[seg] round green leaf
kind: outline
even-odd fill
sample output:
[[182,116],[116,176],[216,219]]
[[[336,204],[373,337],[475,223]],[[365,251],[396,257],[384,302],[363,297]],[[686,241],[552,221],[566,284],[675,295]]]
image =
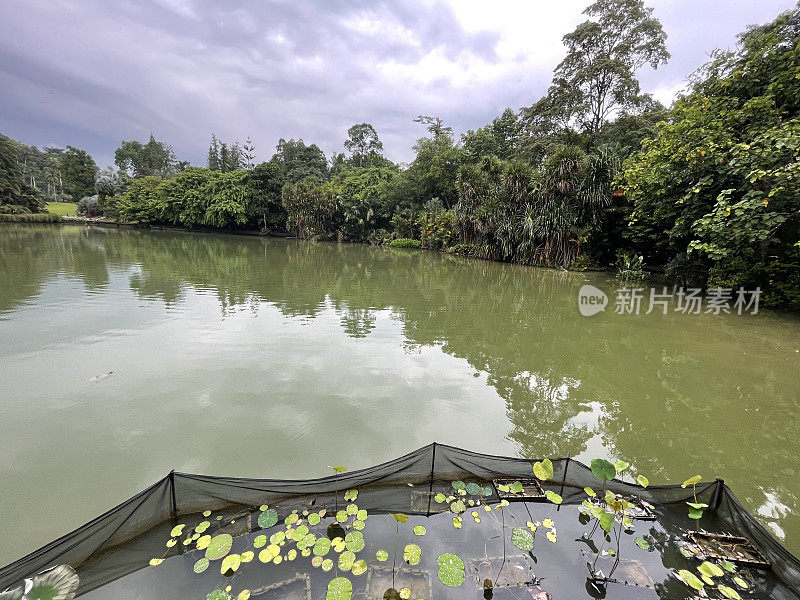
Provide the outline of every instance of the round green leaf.
[[605,459],[593,459],[590,464],[591,471],[599,480],[608,481],[613,479],[616,475],[616,469],[614,465]]
[[350,580],[344,577],[337,577],[328,584],[326,596],[326,600],[350,600],[352,595],[352,584]]
[[320,523],[320,515],[317,513],[312,513],[308,515],[308,524],[314,526]]
[[639,484],[644,488],[648,487],[649,483],[649,482],[648,478],[642,475],[637,475],[636,479]]
[[366,572],[367,568],[367,563],[364,559],[355,561],[353,564],[351,571],[353,575],[357,576],[361,575]]
[[541,480],[544,481],[548,480],[553,477],[554,471],[552,461],[549,459],[545,459],[540,462],[535,462],[533,466],[533,472],[536,477]]
[[346,510],[341,510],[336,513],[336,520],[341,523],[347,521],[348,519],[348,514]]
[[444,503],[446,499],[446,496],[442,493],[437,493],[434,497],[434,501],[438,503]]
[[324,559],[321,566],[322,570],[326,572],[330,571],[333,567],[333,561],[330,559]]
[[232,547],[233,541],[232,536],[228,534],[220,534],[213,537],[210,542],[205,551],[205,557],[210,560],[214,560],[221,559],[229,553]]
[[426,531],[426,527],[422,525],[418,525],[413,528],[413,530],[414,534],[420,536],[425,535]]
[[206,600],[228,600],[229,596],[227,592],[223,590],[215,590],[208,594]]
[[403,554],[403,558],[406,563],[410,565],[417,565],[420,561],[422,552],[420,547],[415,544],[410,544],[405,546]]
[[342,570],[347,571],[351,569],[355,561],[355,555],[352,551],[346,550],[339,557],[338,564],[338,568]]
[[356,519],[359,521],[366,521],[368,517],[368,513],[366,509],[361,509],[357,511],[356,515]]
[[650,548],[650,544],[646,539],[639,537],[637,537],[635,541],[636,545],[641,548],[645,550],[649,550]]
[[325,556],[330,551],[331,545],[331,541],[327,538],[321,537],[316,540],[313,550],[313,553],[317,556]]
[[384,550],[381,550],[377,551],[376,556],[377,560],[381,562],[385,562],[388,558],[388,554],[389,553]]
[[359,531],[353,531],[349,533],[344,538],[347,550],[354,552],[358,552],[364,548],[365,544],[363,534]]
[[512,531],[511,542],[518,548],[524,551],[532,551],[534,547],[534,538],[529,529],[522,527],[515,527]]
[[452,487],[457,490],[462,490],[466,488],[466,484],[462,481],[460,480],[456,480],[451,483]]
[[451,587],[457,587],[463,584],[465,580],[465,570],[463,561],[456,555],[448,553],[443,553],[437,558],[438,570],[438,579],[445,585]]
[[623,472],[630,467],[630,463],[627,462],[622,460],[617,460],[614,465],[617,473],[621,473]]
[[206,557],[201,558],[194,564],[193,569],[195,573],[201,573],[205,571],[208,567],[210,563]]
[[269,509],[260,513],[257,521],[260,528],[265,529],[269,528],[275,525],[278,521],[278,515],[276,509]]
[[358,490],[356,489],[350,489],[345,492],[344,496],[344,500],[350,502],[352,502],[356,500],[358,495]]
[[476,483],[472,482],[466,485],[466,490],[468,494],[473,495],[480,495],[482,492],[482,487]]

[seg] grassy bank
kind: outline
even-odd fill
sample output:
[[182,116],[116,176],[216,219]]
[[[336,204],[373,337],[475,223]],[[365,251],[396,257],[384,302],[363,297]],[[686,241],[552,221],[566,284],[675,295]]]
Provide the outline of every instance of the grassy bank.
[[62,216],[69,215],[77,216],[77,204],[64,202],[48,202],[46,205],[47,212]]

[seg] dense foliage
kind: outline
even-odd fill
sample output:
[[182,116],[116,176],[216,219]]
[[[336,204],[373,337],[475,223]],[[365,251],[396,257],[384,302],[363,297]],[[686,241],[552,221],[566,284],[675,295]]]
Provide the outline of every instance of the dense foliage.
[[772,24],[751,29],[741,36],[738,52],[719,52],[698,76],[690,94],[677,101],[668,119],[657,127],[656,135],[645,143],[643,150],[628,159],[621,180],[632,206],[629,234],[650,262],[670,265],[675,274],[702,279],[708,278],[711,285],[765,289],[769,303],[800,308],[800,82],[800,9],[780,15]]
[[171,147],[151,136],[148,142],[124,141],[114,154],[117,167],[99,172],[90,156],[77,148],[39,150],[0,137],[0,201],[31,211],[41,210],[42,200],[85,199],[86,210],[130,222],[221,228],[250,228],[307,238],[380,243],[406,238],[427,247],[489,259],[574,269],[615,265],[627,273],[663,269],[676,283],[765,290],[765,303],[800,309],[800,78],[800,9],[787,12],[769,24],[743,33],[737,51],[720,52],[694,76],[691,88],[669,110],[641,91],[636,73],[644,64],[656,68],[668,59],[665,32],[643,0],[596,0],[584,11],[588,18],[564,38],[567,54],[556,69],[547,96],[518,111],[507,109],[489,124],[456,137],[439,116],[421,115],[413,120],[425,128],[410,165],[397,165],[383,156],[383,145],[373,124],[359,122],[348,129],[343,151],[327,158],[319,146],[296,139],[280,139],[271,160],[255,165],[253,141],[225,143],[212,136],[205,169],[178,162]]

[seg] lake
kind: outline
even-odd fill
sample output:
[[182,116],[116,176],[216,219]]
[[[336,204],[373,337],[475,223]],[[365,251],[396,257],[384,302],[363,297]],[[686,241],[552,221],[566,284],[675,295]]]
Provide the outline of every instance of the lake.
[[[330,474],[329,464],[360,468],[394,458],[435,440],[481,452],[534,458],[570,455],[586,462],[595,456],[626,460],[654,483],[678,483],[693,475],[724,478],[746,506],[795,553],[799,552],[800,438],[800,320],[794,316],[761,310],[758,314],[615,314],[613,293],[621,284],[608,274],[573,273],[473,260],[442,254],[247,236],[48,225],[0,225],[0,395],[2,399],[0,470],[5,541],[0,547],[0,563],[7,563],[77,527],[149,485],[171,470],[246,477],[310,478]],[[612,296],[608,310],[587,318],[578,312],[578,290],[589,283]],[[113,371],[111,376],[93,383],[92,376]]]

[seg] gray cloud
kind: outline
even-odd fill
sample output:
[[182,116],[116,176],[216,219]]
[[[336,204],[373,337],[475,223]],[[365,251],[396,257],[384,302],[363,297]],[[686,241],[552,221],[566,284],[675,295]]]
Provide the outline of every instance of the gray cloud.
[[[261,160],[270,156],[279,137],[300,137],[318,143],[327,153],[340,148],[349,124],[370,120],[380,132],[388,155],[395,160],[410,160],[413,144],[423,131],[410,120],[418,114],[439,114],[459,132],[482,125],[506,107],[529,105],[546,91],[553,68],[563,53],[559,38],[579,23],[586,0],[562,0],[557,8],[522,0],[495,0],[491,3],[466,0],[343,1],[149,0],[109,2],[105,0],[19,0],[0,4],[0,131],[31,144],[85,146],[102,165],[113,161],[113,151],[122,139],[145,139],[151,132],[172,144],[180,158],[202,165],[211,131],[229,140],[253,137]],[[705,0],[661,0],[653,4],[668,33],[673,60],[665,68],[640,74],[645,88],[668,100],[684,84],[686,75],[703,63],[713,48],[733,45],[736,33],[750,23],[767,21],[794,4],[789,0]]]

